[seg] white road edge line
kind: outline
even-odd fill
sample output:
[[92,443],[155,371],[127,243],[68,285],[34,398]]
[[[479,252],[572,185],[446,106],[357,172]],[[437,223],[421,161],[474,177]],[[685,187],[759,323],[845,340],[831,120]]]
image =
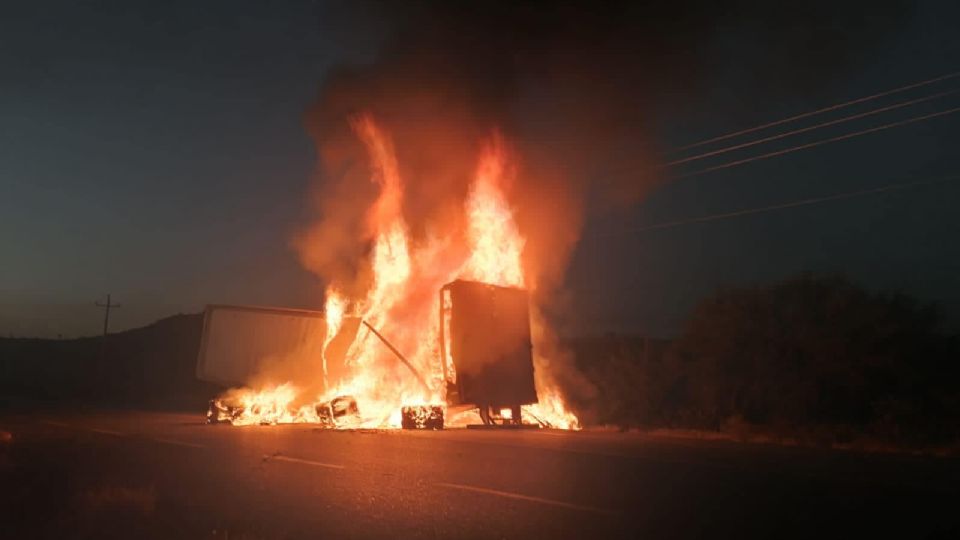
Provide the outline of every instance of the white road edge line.
[[102,434],[106,434],[114,436],[124,436],[123,433],[116,431],[79,425],[70,424],[48,420],[42,420],[41,423],[55,426],[89,431]]
[[106,434],[116,436],[123,436],[124,434],[120,432],[109,430],[98,428],[86,428],[90,431],[102,434]]
[[[42,423],[54,426],[86,430],[97,433],[115,436],[125,436],[125,434],[116,431],[82,426],[47,420],[41,420]],[[200,444],[177,440],[157,437],[144,436],[144,439],[165,444],[175,445],[200,449],[206,449],[206,446]]]
[[309,460],[278,455],[273,455],[265,454],[263,459],[269,460],[273,460],[304,464],[321,467],[337,469],[345,469],[345,466],[341,465],[332,464]]
[[206,446],[200,444],[183,441],[176,440],[156,437],[146,437],[152,441],[167,444],[175,445],[200,449],[206,449]]
[[566,502],[502,491],[492,489],[466,485],[442,482],[434,484],[443,487],[503,497],[512,499],[528,501],[582,511],[611,515],[617,515],[618,512],[606,509],[584,506]]

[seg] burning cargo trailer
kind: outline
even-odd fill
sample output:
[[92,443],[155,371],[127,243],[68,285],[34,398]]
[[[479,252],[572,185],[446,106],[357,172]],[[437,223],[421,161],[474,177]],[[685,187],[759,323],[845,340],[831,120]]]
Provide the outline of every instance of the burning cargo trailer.
[[475,405],[484,424],[521,424],[521,406],[536,403],[538,398],[535,386],[527,290],[500,286],[474,281],[459,280],[446,284],[440,291],[440,336],[442,365],[447,386],[447,405]]
[[206,419],[209,424],[270,424],[307,421],[336,428],[359,416],[357,401],[353,396],[339,396],[302,407],[293,412],[288,405],[294,400],[294,390],[287,385],[279,385],[267,400],[245,387],[266,372],[282,373],[291,378],[302,379],[310,377],[322,363],[323,372],[338,375],[345,371],[344,360],[347,349],[355,339],[360,323],[359,318],[345,317],[333,339],[327,339],[327,320],[321,311],[253,306],[209,305],[205,308],[204,321],[196,372],[197,379],[236,389],[209,401]]
[[[539,402],[535,385],[527,290],[474,281],[456,280],[441,287],[439,310],[439,363],[430,368],[445,380],[445,403],[410,404],[397,402],[403,429],[443,429],[446,414],[477,409],[483,425],[522,426],[521,407]],[[329,336],[323,312],[270,308],[214,305],[207,307],[197,373],[202,380],[243,387],[265,370],[300,373],[299,379],[322,363],[322,389],[329,391],[327,376],[333,381],[355,368],[346,358],[348,350],[364,340],[357,332],[362,326],[383,343],[408,370],[427,394],[444,394],[435,387],[433,392],[422,373],[386,337],[364,319],[346,316],[334,336]],[[351,427],[365,405],[353,396],[345,395],[294,407],[293,389],[281,384],[268,396],[244,390],[210,401],[207,422],[232,424],[310,422],[333,427]]]

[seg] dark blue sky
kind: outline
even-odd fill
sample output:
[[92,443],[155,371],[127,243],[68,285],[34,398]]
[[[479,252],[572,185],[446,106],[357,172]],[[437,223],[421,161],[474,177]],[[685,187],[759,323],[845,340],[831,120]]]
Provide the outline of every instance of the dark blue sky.
[[[942,305],[953,328],[960,322],[960,212],[960,180],[774,212],[637,233],[631,228],[903,182],[960,173],[960,113],[867,135],[666,184],[627,214],[594,218],[582,240],[568,281],[580,284],[584,325],[598,329],[637,330],[668,336],[679,328],[694,302],[720,287],[767,283],[806,271],[844,274],[873,290],[899,290]],[[919,2],[911,18],[888,37],[851,57],[849,67],[812,91],[770,99],[764,72],[745,72],[737,68],[737,51],[750,47],[731,34],[729,50],[720,50],[708,92],[696,95],[697,107],[687,110],[667,109],[658,121],[664,140],[678,146],[957,71],[960,66],[960,6],[947,2]],[[708,166],[960,106],[960,96],[952,95],[926,103],[691,164],[676,172],[694,171]],[[837,118],[873,108],[960,87],[958,78],[840,111],[821,120]],[[815,124],[822,119],[815,117],[796,126]]]
[[[288,238],[309,217],[306,199],[315,162],[314,145],[304,130],[303,118],[331,66],[372,59],[380,38],[368,23],[359,32],[330,21],[315,3],[172,2],[26,2],[2,7],[0,23],[0,334],[72,336],[97,333],[102,313],[91,304],[109,290],[125,306],[116,313],[115,329],[139,326],[171,313],[199,311],[206,302],[318,307],[323,284],[299,267]],[[960,114],[666,184],[633,209],[590,216],[568,275],[581,330],[615,329],[664,334],[674,333],[693,303],[719,286],[764,283],[807,270],[845,273],[872,288],[900,288],[954,310],[960,305],[959,182],[950,182],[812,206],[654,231],[636,232],[650,224],[960,172]],[[766,79],[764,70],[744,70],[739,59],[758,43],[719,30],[711,45],[706,81],[692,96],[663,95],[651,128],[661,146],[670,147],[960,69],[959,9],[946,3],[924,3],[889,36],[855,52],[842,69],[805,91],[792,92]],[[860,128],[960,105],[956,95],[854,125]],[[782,142],[781,148],[854,129],[841,127]],[[959,79],[915,92],[912,96],[960,87]]]
[[233,2],[148,3],[26,2],[19,6],[7,5],[0,19],[2,82],[0,89],[0,183],[0,243],[2,247],[0,326],[4,332],[78,335],[96,331],[97,312],[91,302],[109,290],[125,305],[115,318],[118,328],[140,325],[171,313],[199,311],[206,302],[223,301],[304,306],[315,300],[314,280],[301,271],[286,245],[291,229],[301,223],[309,174],[314,165],[313,144],[302,129],[302,113],[313,99],[327,67],[365,53],[361,42],[346,50],[337,46],[311,3],[290,3],[281,8],[240,6]]

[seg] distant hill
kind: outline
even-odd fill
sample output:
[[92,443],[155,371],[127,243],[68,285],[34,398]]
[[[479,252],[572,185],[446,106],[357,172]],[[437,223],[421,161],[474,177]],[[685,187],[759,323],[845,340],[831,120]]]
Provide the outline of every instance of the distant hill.
[[125,407],[204,410],[208,399],[222,390],[218,387],[195,379],[195,369],[202,328],[202,313],[168,317],[145,327],[109,335],[105,341],[100,337],[59,340],[24,338],[0,338],[0,398],[21,398],[53,402]]

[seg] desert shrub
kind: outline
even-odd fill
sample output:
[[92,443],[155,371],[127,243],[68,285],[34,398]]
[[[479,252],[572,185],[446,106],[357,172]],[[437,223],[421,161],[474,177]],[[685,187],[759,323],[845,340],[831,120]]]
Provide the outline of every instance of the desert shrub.
[[639,337],[609,336],[580,341],[574,345],[580,367],[600,389],[597,422],[625,425],[693,428],[722,430],[734,424],[764,427],[775,433],[834,433],[839,440],[863,433],[902,443],[957,440],[960,421],[960,349],[957,338],[942,331],[938,310],[899,293],[871,293],[843,278],[805,275],[770,286],[726,289],[702,301],[693,311],[682,333],[670,343],[660,342],[652,349]]

